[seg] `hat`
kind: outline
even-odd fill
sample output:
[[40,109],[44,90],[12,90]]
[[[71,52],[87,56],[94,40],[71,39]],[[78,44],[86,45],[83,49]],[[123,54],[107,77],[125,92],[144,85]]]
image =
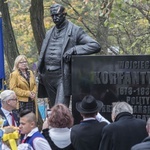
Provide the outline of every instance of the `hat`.
[[87,95],[89,96],[85,96],[81,102],[76,103],[76,109],[81,113],[93,113],[97,112],[103,107],[103,103],[99,100],[97,100],[91,95]]

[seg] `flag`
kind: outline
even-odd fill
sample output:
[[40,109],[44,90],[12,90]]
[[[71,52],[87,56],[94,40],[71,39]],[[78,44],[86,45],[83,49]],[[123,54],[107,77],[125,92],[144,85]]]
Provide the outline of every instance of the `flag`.
[[3,39],[2,24],[2,19],[0,16],[0,90],[2,90],[4,85],[3,84],[5,77],[4,61],[4,54]]

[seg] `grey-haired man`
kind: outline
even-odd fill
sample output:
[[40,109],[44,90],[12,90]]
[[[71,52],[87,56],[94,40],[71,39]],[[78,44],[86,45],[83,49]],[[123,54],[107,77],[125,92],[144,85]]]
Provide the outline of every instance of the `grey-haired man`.
[[4,90],[3,93],[2,91],[0,95],[1,99],[1,103],[2,107],[0,109],[0,115],[5,119],[4,124],[4,126],[19,126],[19,117],[15,110],[16,110],[17,104],[17,97],[14,91],[10,90]]
[[102,140],[100,146],[98,150],[131,150],[131,147],[136,144],[140,142],[146,137],[147,137],[146,126],[146,121],[134,117],[133,114],[133,109],[131,105],[126,102],[125,102],[121,101],[123,102],[118,102],[114,103],[112,110],[112,114],[111,116],[113,123],[109,124],[108,126],[104,127],[102,135]]

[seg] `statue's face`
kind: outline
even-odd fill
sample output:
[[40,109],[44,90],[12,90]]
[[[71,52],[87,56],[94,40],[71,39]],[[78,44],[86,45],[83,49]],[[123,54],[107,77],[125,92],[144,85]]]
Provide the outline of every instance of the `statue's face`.
[[53,21],[56,25],[57,26],[61,25],[61,23],[63,23],[65,19],[65,15],[66,16],[63,11],[62,11],[60,7],[55,7],[50,10],[52,19],[53,19]]

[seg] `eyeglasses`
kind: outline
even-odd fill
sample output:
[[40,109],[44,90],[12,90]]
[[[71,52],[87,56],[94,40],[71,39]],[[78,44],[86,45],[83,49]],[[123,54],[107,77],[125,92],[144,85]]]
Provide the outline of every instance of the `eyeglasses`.
[[21,61],[23,62],[18,62],[21,64],[27,63],[27,61]]
[[18,101],[18,99],[8,99],[14,101]]

